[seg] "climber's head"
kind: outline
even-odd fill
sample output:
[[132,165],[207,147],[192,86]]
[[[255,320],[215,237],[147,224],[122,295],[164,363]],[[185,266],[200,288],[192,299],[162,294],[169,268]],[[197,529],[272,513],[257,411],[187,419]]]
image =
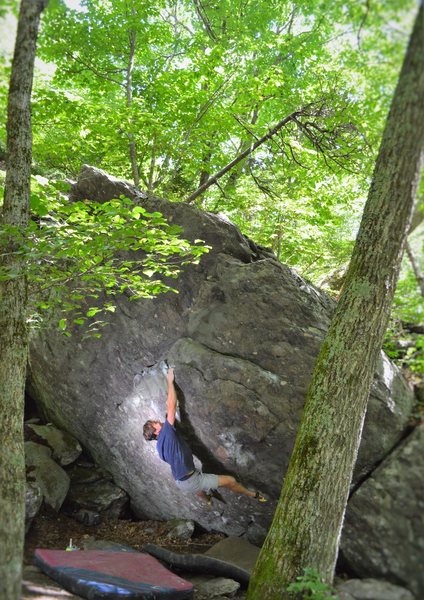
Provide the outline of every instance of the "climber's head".
[[148,420],[143,427],[143,435],[146,441],[156,440],[161,430],[163,425],[160,421]]

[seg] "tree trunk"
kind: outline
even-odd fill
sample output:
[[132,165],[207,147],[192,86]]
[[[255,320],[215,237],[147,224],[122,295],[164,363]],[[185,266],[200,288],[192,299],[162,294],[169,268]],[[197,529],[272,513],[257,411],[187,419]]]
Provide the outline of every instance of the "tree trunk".
[[[15,253],[18,243],[12,239],[2,251],[0,269],[13,272],[13,278],[0,283],[0,436],[2,446],[0,461],[0,599],[11,600],[21,598],[21,580],[25,508],[24,504],[25,472],[23,436],[24,392],[28,345],[26,319],[27,297],[26,282],[22,260]],[[22,0],[21,4],[9,91],[7,133],[7,159],[4,204],[2,216],[2,227],[13,226],[24,232],[28,222],[32,146],[30,104],[36,44],[40,15],[48,0]]]
[[[246,158],[243,162],[238,163],[237,168],[234,168],[231,173],[225,186],[224,191],[225,193],[234,192],[236,188],[239,179],[242,174],[246,163]],[[240,145],[238,150],[238,154],[242,153],[249,149],[252,144],[251,138],[252,140],[254,136],[252,132],[250,132],[251,139],[249,140],[242,141]],[[253,126],[256,125],[259,115],[259,106],[260,105],[256,104],[253,110],[249,125]]]
[[[128,34],[129,36],[129,56],[126,71],[126,92],[127,108],[131,110],[133,102],[133,79],[132,81],[136,46],[137,34],[134,29],[130,29]],[[139,170],[137,160],[137,149],[133,131],[128,132],[129,144],[129,152],[133,178],[134,184],[137,188],[139,186],[140,180]],[[136,16],[133,2],[131,5],[132,17]],[[132,117],[130,123],[132,128]]]
[[424,151],[424,16],[421,4],[392,103],[375,168],[372,182],[344,288],[328,333],[321,349],[313,375],[294,449],[272,525],[253,572],[248,592],[248,600],[286,599],[296,597],[285,589],[306,568],[316,569],[327,583],[332,582],[343,520],[353,468],[357,455],[372,377],[388,320],[422,166]]
[[422,296],[424,297],[424,275],[421,269],[418,261],[414,255],[409,243],[407,241],[406,246],[406,251],[416,279],[418,285]]

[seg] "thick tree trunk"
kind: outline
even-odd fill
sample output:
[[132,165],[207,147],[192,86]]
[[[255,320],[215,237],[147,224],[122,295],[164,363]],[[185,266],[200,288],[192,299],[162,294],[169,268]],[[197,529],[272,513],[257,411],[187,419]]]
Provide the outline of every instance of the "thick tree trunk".
[[371,381],[387,324],[403,251],[410,222],[424,154],[424,17],[421,5],[394,97],[382,141],[367,202],[344,288],[328,333],[320,352],[310,386],[302,420],[274,520],[255,567],[248,593],[248,600],[286,599],[296,597],[286,591],[286,586],[308,567],[316,569],[327,583],[332,581],[352,473],[357,454]]
[[[16,253],[16,241],[11,240],[7,247],[3,249],[0,268],[15,273],[9,281],[0,281],[0,437],[1,441],[0,472],[0,599],[13,600],[21,597],[21,577],[24,534],[24,506],[25,472],[23,438],[24,389],[28,346],[26,320],[26,308],[27,298],[25,277],[21,260]],[[40,15],[48,0],[22,0],[21,5],[9,92],[7,134],[7,161],[4,204],[2,218],[2,227],[14,226],[23,231],[28,224],[31,162],[32,149],[30,103],[36,45]]]

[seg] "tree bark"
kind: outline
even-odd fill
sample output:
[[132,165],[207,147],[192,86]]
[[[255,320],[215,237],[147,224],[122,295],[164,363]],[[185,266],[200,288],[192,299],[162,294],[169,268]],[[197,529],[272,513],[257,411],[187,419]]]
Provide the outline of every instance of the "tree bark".
[[351,477],[358,450],[371,382],[386,327],[414,205],[424,154],[424,16],[421,4],[392,103],[375,168],[373,178],[344,288],[328,333],[321,349],[313,375],[295,445],[273,522],[253,572],[247,596],[249,600],[289,599],[296,597],[285,589],[306,568],[316,569],[327,583],[332,582]]
[[[9,600],[21,599],[21,579],[25,513],[24,497],[25,485],[25,471],[23,439],[24,392],[28,345],[26,319],[27,299],[27,285],[22,260],[16,252],[18,243],[12,239],[3,250],[0,265],[0,271],[13,271],[13,278],[0,282],[0,437],[2,445],[0,460],[0,597]],[[1,222],[3,228],[14,227],[23,233],[28,223],[32,145],[30,103],[36,46],[40,16],[48,0],[22,0],[21,4],[8,98],[7,142],[7,158],[4,203]]]

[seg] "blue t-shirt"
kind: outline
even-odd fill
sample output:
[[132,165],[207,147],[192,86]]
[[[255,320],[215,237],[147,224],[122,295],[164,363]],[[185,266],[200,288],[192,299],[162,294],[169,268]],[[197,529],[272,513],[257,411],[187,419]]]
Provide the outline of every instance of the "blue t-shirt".
[[171,466],[172,474],[175,480],[180,479],[195,469],[194,465],[192,452],[186,441],[180,436],[176,430],[175,426],[173,426],[166,420],[163,425],[157,439],[157,450],[160,458],[166,462]]

